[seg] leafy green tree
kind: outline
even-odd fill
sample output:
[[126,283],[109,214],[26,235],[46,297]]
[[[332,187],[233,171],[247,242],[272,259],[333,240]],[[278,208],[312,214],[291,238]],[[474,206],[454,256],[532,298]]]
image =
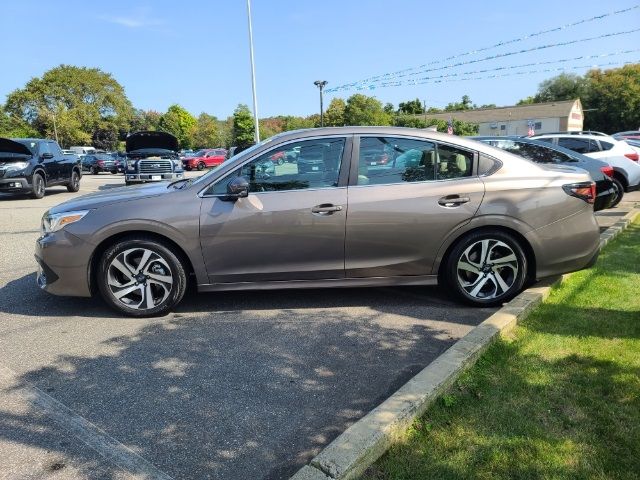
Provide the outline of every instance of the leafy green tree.
[[537,103],[535,101],[535,97],[533,96],[529,96],[525,98],[520,100],[515,104],[518,105],[525,105]]
[[612,133],[619,131],[640,129],[640,64],[636,63],[605,71],[597,69],[589,71],[585,76],[588,83],[588,92],[584,101],[585,108],[589,110],[585,116],[585,128]]
[[159,129],[159,125],[162,115],[160,112],[153,110],[148,110],[136,109],[132,117],[130,125],[130,132],[143,131],[155,131]]
[[255,142],[255,136],[254,131],[255,125],[252,113],[246,105],[240,104],[235,110],[233,116],[232,143],[242,149],[249,147]]
[[185,109],[179,105],[175,104],[170,106],[165,114],[161,118],[158,125],[159,130],[165,131],[175,136],[178,140],[179,146],[184,149],[193,147],[193,138],[196,127],[196,119]]
[[584,77],[575,74],[567,73],[563,73],[559,75],[546,80],[539,85],[537,94],[534,97],[534,103],[568,100],[572,100],[578,98],[583,98],[588,95],[589,81]]
[[324,122],[326,126],[345,126],[345,111],[346,105],[345,101],[341,98],[336,97],[332,99],[324,115]]
[[424,108],[422,102],[417,98],[414,100],[404,102],[399,103],[398,113],[403,114],[407,114],[411,115],[420,114],[424,113]]
[[382,126],[391,125],[393,120],[391,115],[384,111],[382,103],[374,97],[370,97],[362,94],[355,94],[347,99],[344,115],[345,121],[345,125],[357,126],[374,125]]
[[423,118],[419,118],[413,115],[399,115],[395,117],[394,125],[399,127],[420,128],[425,128],[428,126]]
[[396,112],[393,104],[389,102],[387,102],[384,106],[384,110],[387,114],[392,115],[394,115]]
[[[282,131],[288,131],[302,129],[310,128],[314,128],[315,126],[313,119],[308,119],[303,117],[293,116],[284,116],[283,119]],[[325,113],[325,124],[327,124],[327,118]]]
[[19,138],[38,136],[38,132],[22,119],[8,114],[5,110],[4,106],[0,105],[0,137]]
[[77,67],[69,65],[61,65],[44,73],[41,78],[33,78],[21,89],[17,89],[8,95],[5,108],[10,115],[21,119],[37,131],[40,136],[52,136],[55,120],[61,144],[66,145],[82,142],[89,142],[95,130],[102,127],[106,123],[118,130],[127,130],[133,111],[131,104],[126,96],[123,88],[111,75],[96,68]]
[[193,147],[197,149],[214,147],[218,147],[225,144],[224,140],[218,127],[219,123],[216,117],[203,112],[198,116],[193,136]]
[[117,148],[118,144],[118,132],[114,125],[106,122],[104,125],[96,127],[92,135],[92,145],[98,149],[109,150],[113,150]]
[[472,102],[468,95],[463,95],[461,101],[462,102],[454,102],[447,104],[443,111],[453,111],[470,110],[476,108],[476,107]]

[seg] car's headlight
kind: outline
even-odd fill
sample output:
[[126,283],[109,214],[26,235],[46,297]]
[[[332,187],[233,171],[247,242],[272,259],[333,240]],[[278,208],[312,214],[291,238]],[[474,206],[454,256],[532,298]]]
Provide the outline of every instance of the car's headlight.
[[6,165],[6,172],[17,171],[19,171],[25,169],[30,164],[27,162],[13,162]]
[[137,162],[133,161],[127,161],[127,166],[129,169],[133,169],[135,167],[135,163]]
[[72,211],[55,214],[45,213],[42,219],[42,233],[51,233],[60,230],[65,226],[80,220],[89,213],[88,209],[83,211]]

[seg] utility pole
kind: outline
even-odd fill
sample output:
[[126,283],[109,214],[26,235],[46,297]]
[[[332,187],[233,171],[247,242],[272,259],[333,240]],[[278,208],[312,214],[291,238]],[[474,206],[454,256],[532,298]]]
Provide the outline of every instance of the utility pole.
[[322,81],[318,80],[313,83],[319,88],[320,94],[320,109],[321,123],[321,127],[325,126],[324,125],[323,116],[323,88],[327,85],[328,81]]
[[56,118],[56,116],[54,112],[51,112],[52,114],[53,119],[54,131],[56,142],[57,143],[59,144],[57,129]]
[[423,108],[425,124],[425,128],[427,125],[426,126],[427,121],[427,112],[426,103],[426,99],[423,99]]
[[250,56],[251,70],[252,84],[253,106],[255,129],[254,138],[256,143],[260,142],[257,100],[254,59],[253,41],[252,30],[251,9],[251,5],[250,0],[247,0],[247,8],[248,26],[249,34]]

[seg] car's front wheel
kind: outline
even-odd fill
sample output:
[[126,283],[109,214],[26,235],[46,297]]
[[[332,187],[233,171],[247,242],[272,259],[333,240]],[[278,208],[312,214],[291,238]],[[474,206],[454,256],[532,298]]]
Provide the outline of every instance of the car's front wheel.
[[163,243],[153,238],[138,237],[120,240],[105,251],[99,263],[96,278],[101,295],[109,306],[122,313],[136,317],[161,315],[168,312],[182,300],[186,289],[187,278],[184,266],[174,251]]
[[205,167],[205,163],[203,162],[199,162],[197,165],[197,170],[202,171]]
[[44,197],[46,188],[44,176],[39,173],[33,174],[32,185],[30,196],[35,199],[40,199]]
[[510,300],[522,290],[527,277],[527,259],[522,247],[517,239],[505,232],[497,230],[471,233],[458,242],[449,255],[445,264],[444,279],[446,284],[454,295],[467,303],[478,306],[492,306],[499,305]]

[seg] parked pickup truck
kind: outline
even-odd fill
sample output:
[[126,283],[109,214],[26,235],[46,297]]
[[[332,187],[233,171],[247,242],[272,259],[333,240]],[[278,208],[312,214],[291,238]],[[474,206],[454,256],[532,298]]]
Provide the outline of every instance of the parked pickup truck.
[[178,141],[174,136],[166,132],[150,131],[141,131],[129,135],[126,139],[126,156],[125,181],[126,185],[138,183],[180,179],[184,177],[183,166],[178,154]]
[[28,194],[33,198],[39,199],[45,196],[45,188],[58,185],[65,186],[69,192],[77,192],[80,187],[81,173],[80,159],[75,155],[64,155],[57,142],[47,139],[23,138],[9,139],[0,137],[0,193]]

